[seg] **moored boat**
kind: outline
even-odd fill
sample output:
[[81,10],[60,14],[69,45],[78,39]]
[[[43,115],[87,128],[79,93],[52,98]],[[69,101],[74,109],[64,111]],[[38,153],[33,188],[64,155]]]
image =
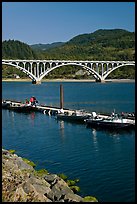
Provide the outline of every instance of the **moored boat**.
[[8,109],[10,106],[12,102],[10,100],[6,101],[4,101],[6,100],[2,101],[2,108],[4,109]]
[[3,101],[2,104],[2,108],[15,111],[20,112],[30,112],[35,110],[36,109],[35,105],[20,103],[22,102],[13,102],[9,100],[10,101]]
[[11,110],[13,110],[19,112],[31,112],[35,110],[35,106],[23,104],[17,105],[11,104],[13,105],[10,105],[8,109]]
[[72,114],[60,113],[56,115],[56,118],[61,120],[65,120],[69,121],[78,122],[84,123],[84,120],[89,118],[90,116],[91,118],[91,114],[81,111],[74,111]]
[[118,115],[116,114],[112,115],[107,117],[108,118],[98,117],[97,115],[93,117],[93,116],[90,118],[85,120],[85,121],[88,126],[95,127],[107,128],[114,129],[119,129],[128,128],[135,127],[135,120],[125,119],[127,118],[118,117]]

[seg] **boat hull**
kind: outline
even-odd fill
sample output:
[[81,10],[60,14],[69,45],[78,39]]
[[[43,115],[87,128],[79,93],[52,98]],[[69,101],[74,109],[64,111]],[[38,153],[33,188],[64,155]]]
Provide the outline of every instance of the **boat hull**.
[[113,122],[109,121],[97,120],[93,120],[89,119],[85,121],[87,124],[87,126],[94,127],[102,128],[106,129],[104,128],[111,129],[122,129],[133,128],[134,126],[135,125],[131,123]]
[[57,119],[62,120],[75,122],[79,122],[84,123],[84,119],[85,120],[89,118],[89,116],[85,115],[75,116],[77,115],[69,115],[71,116],[67,115],[63,115],[59,114],[57,115]]
[[31,105],[28,105],[20,103],[13,103],[10,101],[6,102],[3,102],[2,104],[2,108],[5,109],[11,110],[19,112],[23,112],[27,113],[28,111],[28,113],[36,110],[36,107]]
[[23,112],[27,113],[35,111],[35,107],[31,106],[11,106],[7,109],[12,110],[18,112]]

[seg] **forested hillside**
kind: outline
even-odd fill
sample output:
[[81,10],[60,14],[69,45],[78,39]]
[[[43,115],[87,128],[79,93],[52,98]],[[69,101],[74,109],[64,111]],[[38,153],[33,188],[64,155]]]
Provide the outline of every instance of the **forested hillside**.
[[59,58],[66,59],[70,59],[75,60],[73,59],[90,60],[134,60],[135,54],[135,33],[134,33],[119,29],[116,29],[112,30],[99,30],[93,33],[89,34],[78,35],[63,45],[55,48],[53,49],[49,49],[44,52],[43,52],[46,58],[51,58],[51,57],[55,59]]
[[[44,45],[39,43],[40,47],[36,44],[30,46],[22,42],[15,40],[2,41],[2,58],[7,59],[45,59],[78,60],[135,60],[135,33],[120,29],[115,29],[109,30],[101,29],[92,33],[79,35],[71,39],[65,43],[55,43]],[[68,65],[67,69],[66,67],[55,70],[48,75],[52,78],[67,77],[78,77],[74,73],[74,67]],[[115,78],[119,77],[122,78],[134,78],[135,70],[132,66],[126,70],[127,69],[118,69],[114,72],[112,72],[112,77]],[[3,71],[3,75],[5,78],[8,74],[9,69],[4,65]],[[79,77],[83,77],[89,77],[85,75]],[[79,67],[75,70],[77,71],[80,69]],[[13,69],[12,69],[11,73],[12,73]]]
[[33,59],[38,58],[38,57],[37,53],[30,48],[30,46],[22,42],[15,40],[7,40],[9,41],[4,41],[2,44],[2,58],[7,59]]

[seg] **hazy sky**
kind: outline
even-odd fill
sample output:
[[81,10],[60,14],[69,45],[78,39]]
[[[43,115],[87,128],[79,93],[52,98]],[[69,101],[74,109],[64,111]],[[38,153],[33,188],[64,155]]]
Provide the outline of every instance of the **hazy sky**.
[[2,2],[2,40],[14,39],[26,43],[30,45],[40,43],[44,44],[56,42],[64,42],[68,41],[72,38],[80,34],[91,33],[99,29],[113,29],[115,28],[124,29],[132,32],[135,31],[135,2],[129,2],[131,1],[127,2]]

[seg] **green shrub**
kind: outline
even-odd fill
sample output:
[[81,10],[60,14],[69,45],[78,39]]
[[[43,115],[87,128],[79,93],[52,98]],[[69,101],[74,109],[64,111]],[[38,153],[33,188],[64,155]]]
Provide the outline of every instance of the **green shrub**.
[[62,173],[57,175],[64,180],[68,179],[66,178],[68,177],[64,174]]
[[72,186],[76,184],[77,183],[73,180],[68,180],[66,181],[68,185],[68,186]]
[[84,202],[98,202],[98,201],[95,197],[91,196],[85,196],[83,199]]
[[12,154],[16,153],[15,152],[15,150],[11,149],[8,151]]
[[22,158],[24,162],[25,162],[31,166],[34,167],[37,165],[35,163],[25,158]]
[[79,179],[74,179],[75,182],[79,182]]
[[39,169],[41,170],[36,170],[35,173],[35,175],[42,176],[47,174],[49,172],[45,169]]
[[75,193],[79,192],[80,191],[80,187],[76,186],[70,186],[70,189]]

